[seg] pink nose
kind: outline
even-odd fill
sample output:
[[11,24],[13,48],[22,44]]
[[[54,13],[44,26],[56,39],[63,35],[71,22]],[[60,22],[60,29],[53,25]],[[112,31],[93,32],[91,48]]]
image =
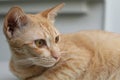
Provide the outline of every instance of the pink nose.
[[52,56],[57,60],[59,57],[56,53],[53,53]]
[[53,56],[56,60],[60,57],[54,56]]
[[53,57],[57,60],[59,59],[60,55],[55,52],[52,51],[51,53]]

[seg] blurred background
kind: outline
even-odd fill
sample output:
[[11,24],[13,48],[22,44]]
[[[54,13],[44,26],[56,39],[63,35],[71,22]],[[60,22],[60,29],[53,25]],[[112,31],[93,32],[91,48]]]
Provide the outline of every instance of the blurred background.
[[3,25],[4,17],[8,11],[11,7],[17,5],[24,9],[25,12],[28,13],[32,13],[34,14],[49,8],[54,6],[63,2],[66,3],[65,7],[61,10],[59,14],[56,18],[56,22],[55,25],[60,32],[63,33],[67,33],[76,32],[82,30],[86,30],[97,29],[109,31],[120,33],[120,0],[36,0],[32,1],[28,0],[23,0],[15,1],[10,0],[6,1],[0,1],[0,61],[8,61],[10,58],[10,51],[7,43],[5,38],[3,34]]

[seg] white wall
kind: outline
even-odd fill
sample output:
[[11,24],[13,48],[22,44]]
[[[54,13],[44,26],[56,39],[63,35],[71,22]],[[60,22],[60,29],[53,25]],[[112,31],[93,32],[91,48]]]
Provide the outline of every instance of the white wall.
[[0,61],[3,60],[9,60],[9,59],[11,55],[10,56],[10,51],[5,37],[3,34],[3,16],[0,16]]
[[82,30],[86,30],[97,29],[103,29],[104,27],[104,3],[102,2],[91,2],[87,4],[88,10],[86,14],[77,15],[77,14],[68,15],[58,16],[57,19],[56,24],[59,30],[64,33],[70,32],[74,32]]
[[106,15],[105,20],[105,30],[115,32],[120,33],[120,0],[106,0],[106,12],[105,17]]

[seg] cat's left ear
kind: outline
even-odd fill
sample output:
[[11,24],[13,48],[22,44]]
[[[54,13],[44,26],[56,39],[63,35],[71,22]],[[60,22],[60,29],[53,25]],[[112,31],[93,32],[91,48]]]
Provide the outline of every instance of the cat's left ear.
[[41,13],[43,17],[47,18],[49,20],[53,23],[55,22],[55,17],[60,9],[66,4],[62,3],[56,6],[46,10]]

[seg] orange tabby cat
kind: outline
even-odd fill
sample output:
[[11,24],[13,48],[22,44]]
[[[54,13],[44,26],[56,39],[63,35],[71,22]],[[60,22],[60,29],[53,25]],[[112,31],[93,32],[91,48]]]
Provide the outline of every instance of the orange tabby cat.
[[12,53],[10,64],[10,68],[13,74],[19,78],[23,80],[120,80],[120,34],[118,34],[107,32],[97,30],[89,31],[83,31],[75,33],[67,34],[61,34],[55,29],[54,24],[54,19],[58,11],[62,8],[64,4],[61,4],[37,14],[26,14],[21,8],[17,7],[15,7],[11,8],[7,15],[6,15],[4,23],[4,32],[5,34],[11,49]]

